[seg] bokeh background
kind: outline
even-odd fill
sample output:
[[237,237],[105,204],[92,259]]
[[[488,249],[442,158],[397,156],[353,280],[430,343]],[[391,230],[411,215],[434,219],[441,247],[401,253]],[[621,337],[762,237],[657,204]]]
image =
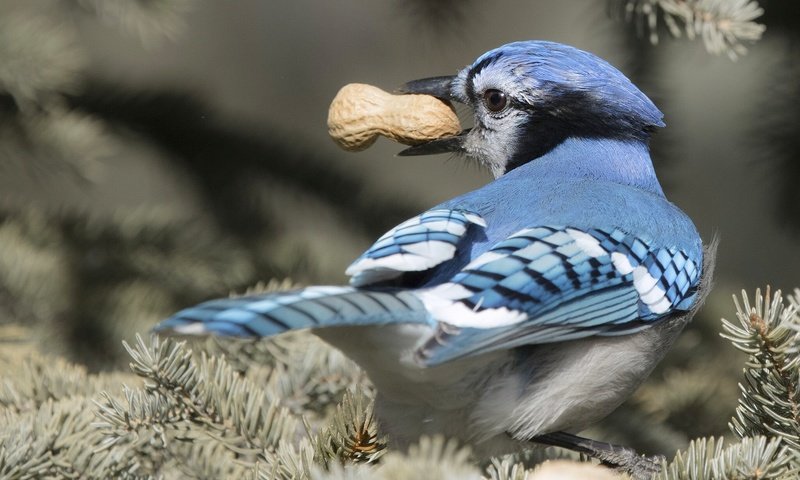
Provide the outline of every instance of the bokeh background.
[[626,19],[626,6],[649,3],[599,0],[435,1],[198,1],[4,0],[0,2],[0,323],[21,325],[35,332],[43,348],[97,370],[112,370],[127,362],[121,343],[181,307],[274,279],[290,278],[299,283],[344,283],[344,268],[382,232],[422,209],[491,181],[488,173],[464,160],[445,157],[397,158],[400,146],[384,140],[361,154],[342,153],[326,135],[327,106],[341,85],[357,81],[392,89],[411,79],[454,73],[485,51],[516,39],[548,39],[592,51],[621,69],[664,111],[667,127],[653,138],[654,162],[668,197],[692,217],[705,240],[720,236],[716,284],[706,307],[629,408],[609,421],[619,433],[646,416],[664,425],[637,443],[662,452],[696,436],[723,433],[735,406],[741,363],[729,344],[718,337],[720,317],[733,317],[732,293],[767,285],[788,290],[800,286],[800,12],[797,2],[760,0],[765,35],[734,61],[726,53],[711,55],[702,39],[673,38],[661,17],[653,31],[646,15]]

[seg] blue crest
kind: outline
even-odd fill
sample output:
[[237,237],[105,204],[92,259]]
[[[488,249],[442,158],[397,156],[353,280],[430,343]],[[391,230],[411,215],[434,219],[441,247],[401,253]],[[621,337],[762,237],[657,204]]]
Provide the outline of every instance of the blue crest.
[[574,113],[573,118],[592,118],[587,113],[620,123],[620,129],[651,129],[665,126],[662,112],[626,76],[607,62],[593,54],[567,45],[545,41],[521,41],[507,44],[481,55],[473,64],[462,71],[453,86],[454,94],[471,96],[472,82],[480,75],[485,74],[493,77],[492,81],[499,85],[513,85],[523,98],[538,108],[551,106],[582,105]]

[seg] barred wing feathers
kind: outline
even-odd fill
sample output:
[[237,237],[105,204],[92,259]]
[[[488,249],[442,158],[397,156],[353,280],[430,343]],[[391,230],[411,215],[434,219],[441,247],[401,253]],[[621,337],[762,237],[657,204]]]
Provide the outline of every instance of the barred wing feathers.
[[398,277],[405,272],[424,271],[453,258],[459,243],[470,225],[485,227],[485,222],[478,214],[463,210],[433,209],[403,222],[382,236],[360,257],[347,268],[346,274],[352,277],[350,283],[354,286],[363,286]]
[[417,351],[418,360],[425,365],[434,365],[465,356],[523,345],[563,341],[597,335],[603,336],[635,333],[676,310],[687,310],[693,302],[700,275],[700,259],[692,260],[678,248],[653,248],[647,240],[616,229],[578,229],[560,226],[542,226],[519,231],[474,260],[448,282],[421,292],[420,297],[438,325],[438,332]]

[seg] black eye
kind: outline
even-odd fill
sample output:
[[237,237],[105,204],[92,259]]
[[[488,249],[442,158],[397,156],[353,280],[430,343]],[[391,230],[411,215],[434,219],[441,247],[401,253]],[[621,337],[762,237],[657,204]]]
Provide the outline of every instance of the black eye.
[[489,111],[494,112],[498,112],[502,110],[507,106],[508,102],[507,97],[505,93],[499,90],[495,89],[487,89],[483,94],[483,100],[486,107]]

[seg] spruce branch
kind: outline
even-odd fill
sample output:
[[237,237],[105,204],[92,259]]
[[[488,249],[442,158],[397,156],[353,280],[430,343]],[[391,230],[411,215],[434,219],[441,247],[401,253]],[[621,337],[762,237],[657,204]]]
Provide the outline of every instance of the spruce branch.
[[454,440],[447,440],[440,436],[430,437],[423,436],[418,443],[411,446],[406,453],[391,451],[385,455],[377,466],[365,464],[345,465],[332,463],[327,471],[317,466],[312,469],[311,476],[312,480],[395,480],[418,479],[455,480],[484,480],[480,471],[470,459],[469,448],[461,447]]
[[0,478],[8,479],[61,478],[131,478],[130,473],[137,468],[116,451],[112,454],[96,455],[96,451],[103,441],[103,436],[92,424],[93,416],[90,399],[82,397],[55,401],[47,401],[34,410],[16,414],[8,412],[0,415]]
[[454,440],[447,440],[440,436],[429,437],[423,436],[418,443],[411,446],[408,450],[407,456],[395,453],[387,454],[382,463],[381,469],[391,472],[408,472],[406,478],[438,478],[442,480],[480,478],[481,474],[470,460],[470,452],[469,448],[461,446]]
[[155,444],[161,448],[167,447],[169,443],[165,433],[166,427],[176,425],[185,420],[178,406],[167,397],[158,393],[147,392],[137,389],[133,389],[123,386],[125,398],[124,404],[106,392],[101,393],[103,401],[96,401],[98,421],[96,425],[105,432],[107,437],[103,444],[102,448],[108,448],[123,441],[129,444]]
[[6,169],[6,173],[13,179],[28,178],[48,186],[66,183],[65,178],[79,187],[84,187],[102,179],[104,175],[104,165],[109,158],[119,155],[122,150],[122,145],[118,138],[110,133],[105,124],[97,118],[80,112],[67,110],[57,105],[41,105],[37,111],[20,113],[16,120],[16,125],[0,130],[0,164]]
[[122,31],[130,33],[138,37],[145,46],[152,46],[163,39],[174,40],[185,28],[184,16],[196,5],[197,0],[73,0],[76,6],[87,12],[95,15],[102,21],[112,26],[121,27]]
[[734,297],[739,324],[723,319],[723,337],[731,341],[734,347],[748,354],[748,359],[744,368],[744,382],[739,384],[741,394],[735,415],[729,424],[732,432],[741,437],[762,435],[779,437],[796,452],[800,452],[800,319],[797,297],[791,298],[786,306],[780,291],[772,295],[769,286],[763,297],[759,288],[755,295],[755,304],[751,306],[747,293],[742,292],[742,304]]
[[0,352],[0,372],[4,373],[0,381],[0,408],[5,408],[10,411],[21,412],[33,411],[46,402],[83,397],[92,397],[98,390],[118,385],[122,381],[136,382],[136,378],[125,374],[89,374],[83,366],[68,362],[62,358],[45,356],[33,350],[29,343],[19,348],[10,348],[4,345]]
[[328,425],[318,435],[315,440],[315,457],[318,463],[328,465],[334,459],[340,462],[363,463],[376,463],[386,452],[386,440],[379,435],[377,424],[374,415],[374,399],[368,397],[363,389],[348,391],[338,406]]
[[52,103],[61,93],[74,92],[80,87],[81,75],[88,63],[88,58],[77,42],[77,33],[71,25],[56,22],[46,17],[27,13],[15,13],[0,20],[0,65],[0,95],[10,95],[18,109],[29,112],[40,106]]
[[514,462],[508,457],[501,458],[503,459],[492,458],[490,464],[486,470],[486,480],[527,480],[530,473],[521,462]]
[[[178,408],[181,412],[178,416],[155,415],[149,410],[136,410],[145,413],[140,418],[143,423],[149,419],[180,418],[208,427],[208,433],[237,451],[250,453],[274,449],[281,441],[293,436],[297,430],[298,419],[281,405],[273,393],[261,389],[246,378],[238,374],[222,357],[208,357],[203,353],[198,361],[194,360],[191,350],[185,348],[185,342],[178,342],[168,339],[162,342],[155,335],[148,346],[138,334],[135,346],[123,343],[132,358],[131,368],[136,374],[145,378],[145,391],[157,397],[163,397],[169,401],[156,403],[153,408],[168,409]],[[109,415],[110,426],[121,424]],[[112,428],[108,434],[115,434]]]
[[326,409],[339,402],[347,389],[371,388],[363,371],[351,360],[338,350],[332,348],[316,337],[308,332],[298,332],[293,334],[279,337],[268,345],[278,361],[267,383],[279,394],[284,405],[296,413],[303,412],[307,415],[315,413],[319,416],[324,416]]
[[652,44],[658,44],[658,22],[660,17],[673,37],[680,37],[684,32],[689,39],[700,37],[709,53],[718,55],[724,53],[734,60],[747,52],[744,42],[752,43],[760,39],[765,29],[764,25],[754,21],[764,13],[756,0],[625,0],[625,15],[627,20],[636,22],[638,31],[643,32],[645,23]]
[[691,441],[685,452],[678,451],[673,461],[668,465],[662,465],[662,470],[658,478],[660,480],[696,480],[710,478],[712,471],[712,460],[720,457],[723,451],[723,443],[722,439],[716,439],[712,437],[698,439]]
[[[257,383],[264,384],[281,399],[281,404],[297,414],[304,413],[309,420],[325,415],[327,409],[341,401],[345,391],[364,387],[371,388],[364,372],[340,351],[331,347],[310,332],[302,331],[286,333],[274,338],[250,340],[246,339],[212,338],[202,347],[212,355],[224,354],[228,362],[238,371],[246,375]],[[269,293],[298,287],[289,280],[272,282],[249,289],[247,294]]]
[[685,451],[677,453],[675,458],[668,466],[665,462],[655,480],[696,480],[719,479],[785,479],[792,478],[800,472],[798,468],[798,458],[787,446],[782,444],[781,439],[760,436],[751,438],[744,438],[738,443],[724,448],[723,439],[705,438],[693,440]]
[[306,480],[310,479],[315,468],[314,461],[314,447],[308,438],[303,438],[294,443],[284,442],[277,446],[274,451],[265,453],[260,461],[254,466],[248,479],[259,480]]
[[22,324],[32,325],[54,317],[66,310],[70,303],[68,249],[60,242],[61,238],[49,223],[47,218],[39,212],[29,211],[15,214],[13,218],[0,214],[0,243],[3,247],[0,251],[0,304],[10,318],[0,319],[0,323],[14,320]]
[[176,467],[181,475],[176,478],[214,479],[233,479],[246,477],[251,469],[249,465],[237,458],[234,452],[230,451],[225,445],[215,441],[199,439],[189,442],[173,442],[171,450],[178,458],[187,460],[179,463]]

